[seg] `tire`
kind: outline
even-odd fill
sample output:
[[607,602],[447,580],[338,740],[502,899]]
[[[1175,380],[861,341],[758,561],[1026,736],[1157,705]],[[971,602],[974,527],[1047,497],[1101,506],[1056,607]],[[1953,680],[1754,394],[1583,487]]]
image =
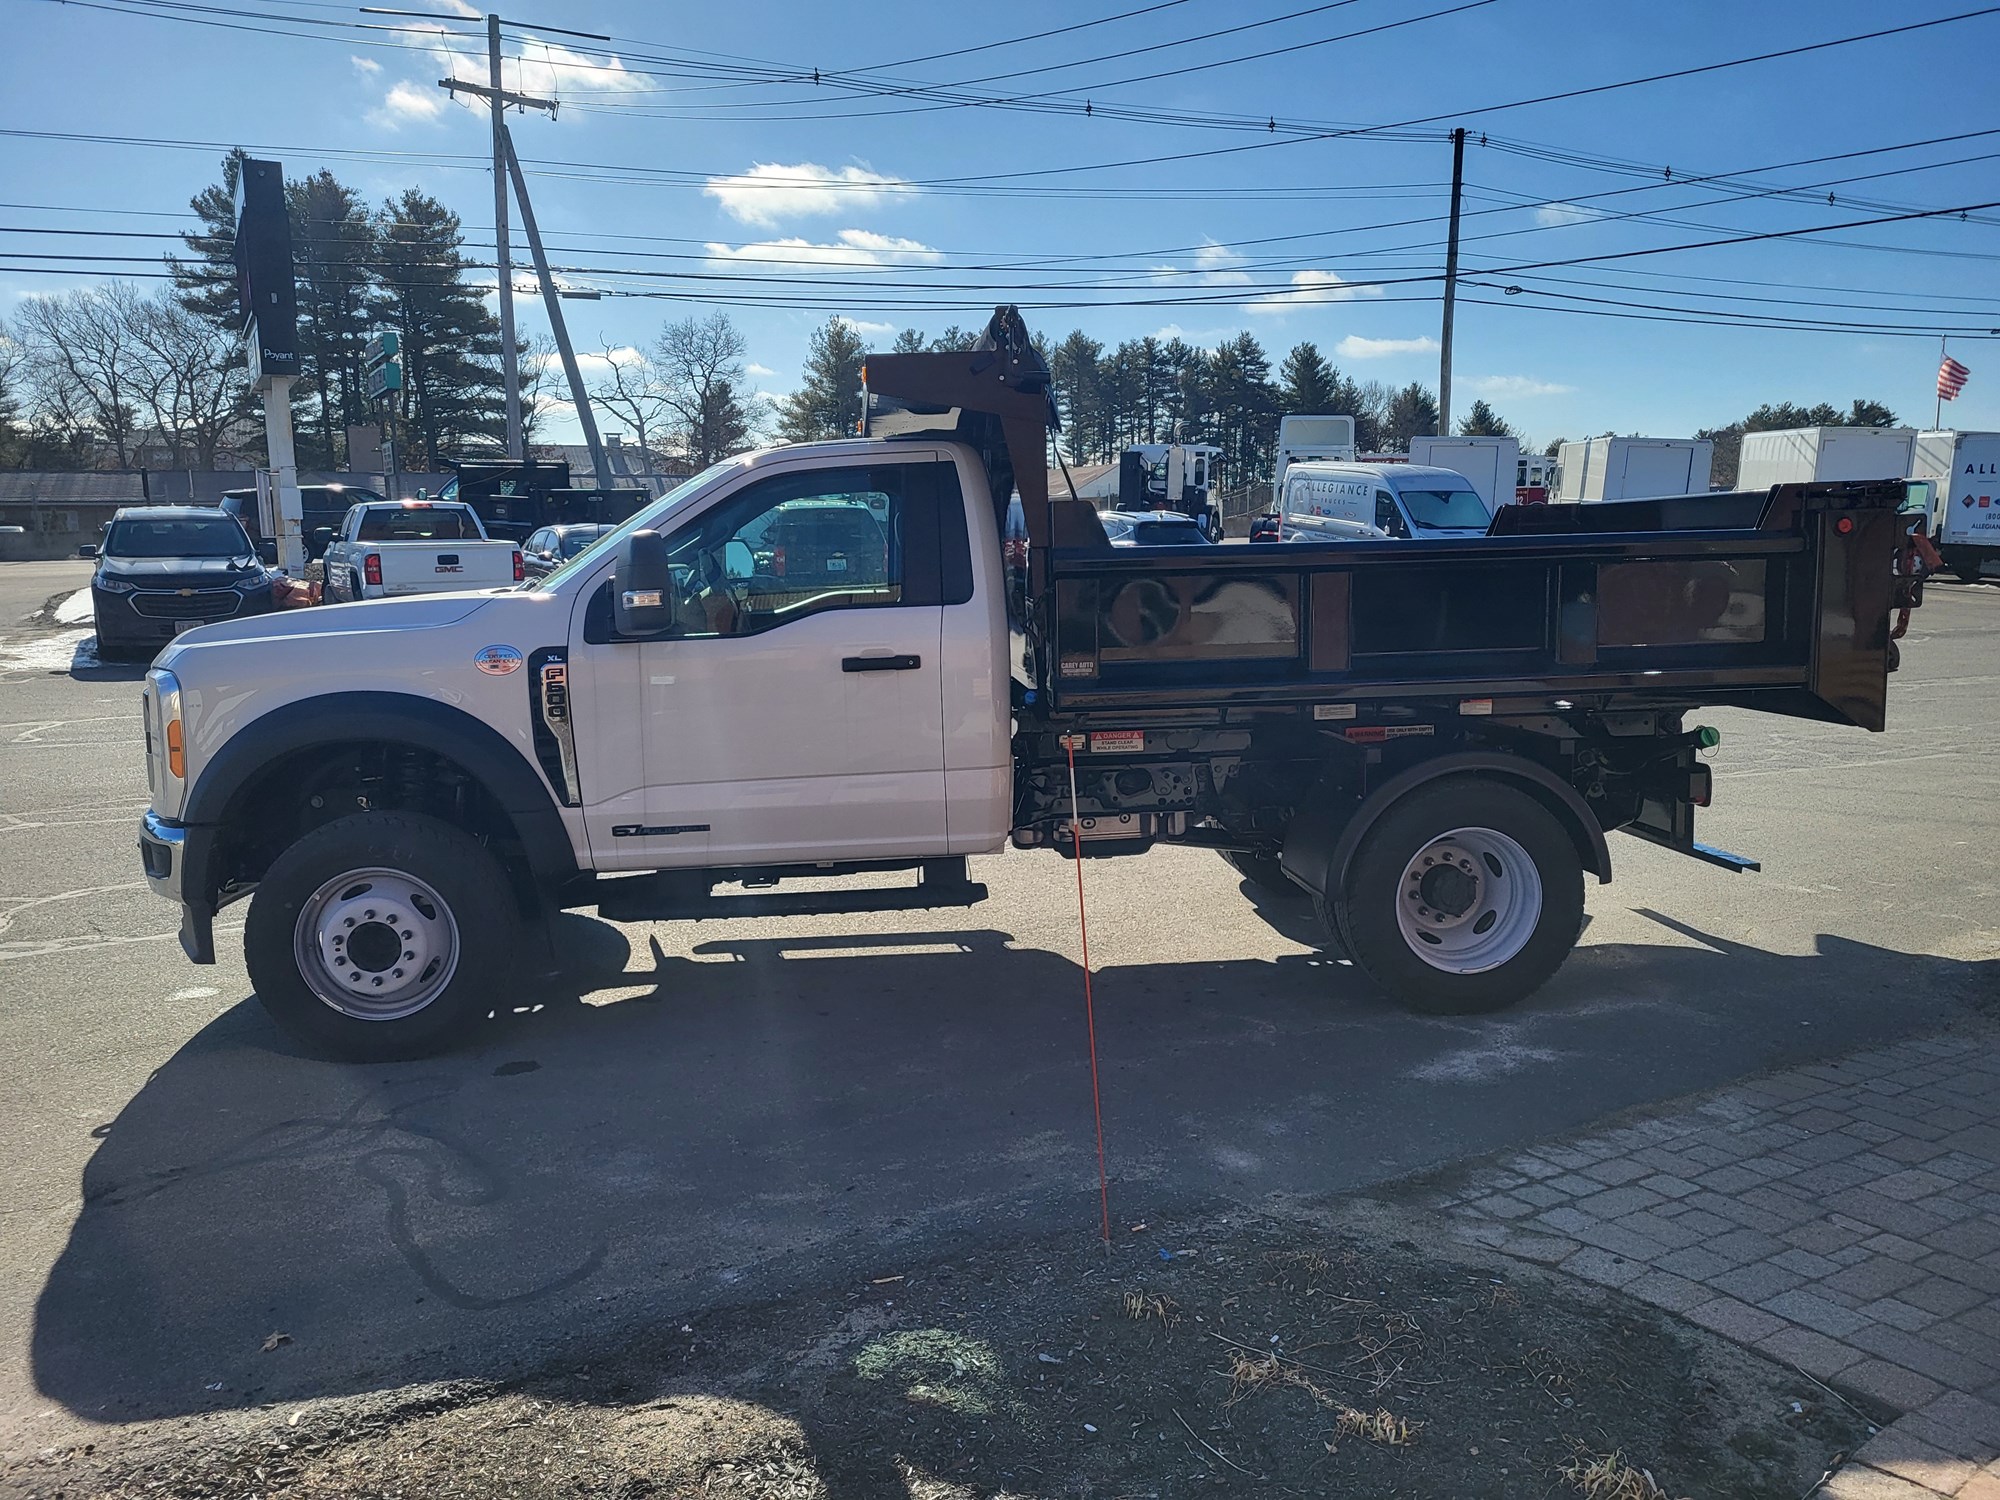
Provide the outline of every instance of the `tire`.
[[1305,894],[1284,873],[1278,855],[1223,851],[1221,858],[1247,882],[1259,890],[1273,895],[1297,897]]
[[1385,991],[1411,1011],[1434,1015],[1480,1014],[1508,1007],[1538,988],[1558,970],[1580,935],[1583,915],[1583,869],[1576,845],[1556,815],[1526,791],[1492,778],[1457,775],[1417,788],[1389,808],[1362,840],[1328,906],[1329,925],[1356,963]]
[[253,896],[245,928],[245,960],[260,1003],[287,1030],[350,1061],[382,1061],[422,1056],[441,1050],[486,1013],[507,973],[517,913],[510,886],[499,863],[478,840],[445,823],[416,814],[371,812],[340,818],[307,834],[275,859]]

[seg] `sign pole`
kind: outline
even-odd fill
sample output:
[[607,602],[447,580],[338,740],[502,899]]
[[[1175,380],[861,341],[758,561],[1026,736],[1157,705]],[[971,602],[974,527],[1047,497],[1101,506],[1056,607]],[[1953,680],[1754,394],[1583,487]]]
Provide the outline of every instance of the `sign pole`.
[[306,552],[303,534],[302,498],[297,475],[290,397],[294,376],[269,375],[262,387],[269,463],[276,495],[276,536],[280,567],[287,575],[301,580],[305,576]]

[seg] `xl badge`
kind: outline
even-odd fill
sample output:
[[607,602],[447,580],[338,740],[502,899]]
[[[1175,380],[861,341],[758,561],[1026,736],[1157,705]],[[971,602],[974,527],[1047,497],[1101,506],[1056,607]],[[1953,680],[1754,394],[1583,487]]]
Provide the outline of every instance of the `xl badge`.
[[482,673],[498,676],[511,674],[522,666],[524,658],[521,651],[511,645],[495,644],[482,648],[475,654],[474,663]]

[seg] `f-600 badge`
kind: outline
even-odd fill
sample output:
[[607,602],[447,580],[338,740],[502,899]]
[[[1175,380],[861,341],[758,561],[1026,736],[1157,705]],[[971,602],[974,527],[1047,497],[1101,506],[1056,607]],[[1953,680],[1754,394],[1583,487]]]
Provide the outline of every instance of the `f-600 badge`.
[[491,675],[509,675],[523,665],[523,653],[510,645],[494,644],[482,648],[474,655],[474,663],[481,672]]

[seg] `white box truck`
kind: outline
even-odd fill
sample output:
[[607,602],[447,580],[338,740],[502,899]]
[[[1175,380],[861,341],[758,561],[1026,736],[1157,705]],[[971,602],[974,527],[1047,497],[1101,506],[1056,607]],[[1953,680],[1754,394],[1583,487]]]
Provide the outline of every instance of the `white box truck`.
[[1746,433],[1742,439],[1736,490],[1759,491],[1781,483],[1816,482],[1901,478],[1910,476],[1916,429],[1839,426],[1817,426]]
[[1558,500],[1567,502],[1625,500],[1701,494],[1709,492],[1713,443],[1699,439],[1665,439],[1609,436],[1564,443],[1561,449]]
[[1518,440],[1512,437],[1470,436],[1418,436],[1411,438],[1409,459],[1412,464],[1453,470],[1468,479],[1490,513],[1505,505],[1515,503],[1520,457]]
[[1946,563],[1963,582],[1976,581],[1987,561],[2000,561],[2000,432],[1970,432],[1940,430],[1917,433],[1914,444],[1911,477],[1934,480],[1939,488],[1940,515],[1935,538]]
[[1289,414],[1281,416],[1275,462],[1273,489],[1273,508],[1281,500],[1285,473],[1291,463],[1304,461],[1353,462],[1356,457],[1354,417],[1347,415]]

